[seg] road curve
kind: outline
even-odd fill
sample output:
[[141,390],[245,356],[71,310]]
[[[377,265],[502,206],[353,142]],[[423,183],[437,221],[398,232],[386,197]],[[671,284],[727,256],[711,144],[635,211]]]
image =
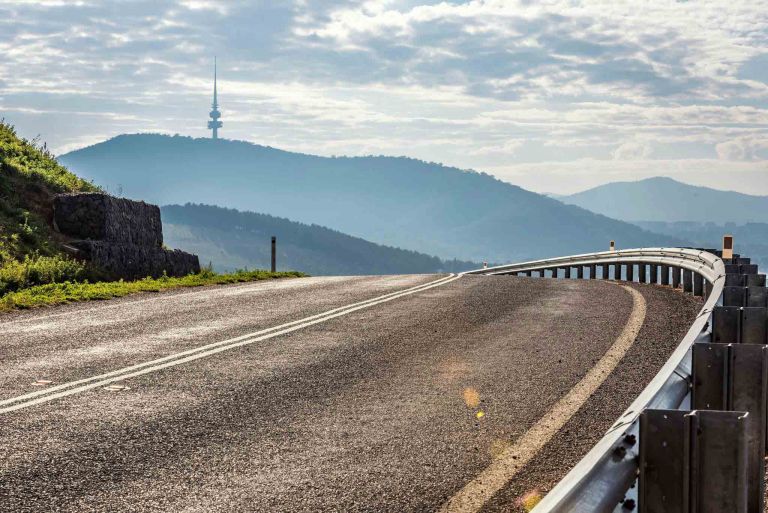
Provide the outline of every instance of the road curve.
[[[128,298],[0,317],[0,448],[0,511],[437,511],[519,441],[589,373],[621,336],[633,311],[633,295],[620,286],[610,283],[501,277],[391,276],[286,280]],[[620,366],[637,390],[650,378],[697,313],[697,301],[670,290],[638,285],[650,313]],[[588,441],[605,416],[609,424],[632,397],[617,396],[602,387],[621,388],[612,375],[594,396],[602,398],[599,415],[583,416],[589,402],[577,412],[578,426],[568,424],[540,451],[545,453],[561,442],[569,449],[566,462],[586,450],[566,441],[572,430]],[[511,507],[532,485],[532,475],[544,490],[568,467],[554,470],[535,458],[483,504],[487,511]],[[54,387],[77,392],[28,405],[30,398],[52,397]],[[310,317],[318,322],[290,324],[298,329],[268,331]],[[137,366],[148,371],[131,377],[119,370]],[[178,362],[172,366],[142,364],[161,359]],[[118,380],[86,380],[114,372]],[[81,380],[98,385],[88,388],[68,385]],[[181,361],[178,353],[199,357]]]

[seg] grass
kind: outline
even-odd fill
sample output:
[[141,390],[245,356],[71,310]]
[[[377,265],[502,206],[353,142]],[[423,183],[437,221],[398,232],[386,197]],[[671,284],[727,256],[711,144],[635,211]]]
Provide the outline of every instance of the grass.
[[156,279],[150,278],[130,282],[122,281],[92,283],[67,281],[34,286],[6,294],[0,298],[0,312],[15,309],[26,309],[82,301],[110,299],[140,292],[158,292],[162,290],[186,287],[197,287],[206,285],[227,284],[282,278],[291,278],[307,276],[302,273],[293,271],[274,273],[262,270],[242,270],[226,274],[218,274],[208,269],[204,269],[200,273],[177,278],[164,276]]
[[0,120],[0,264],[13,259],[21,262],[28,255],[54,256],[63,253],[49,223],[52,213],[52,199],[55,194],[69,192],[99,192],[99,187],[77,176],[58,163],[44,145],[35,140],[26,140],[16,134],[14,127]]

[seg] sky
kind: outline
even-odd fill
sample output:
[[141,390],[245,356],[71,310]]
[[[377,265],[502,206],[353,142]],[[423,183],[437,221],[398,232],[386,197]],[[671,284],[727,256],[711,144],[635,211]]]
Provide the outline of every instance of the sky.
[[224,125],[219,136],[319,155],[402,155],[485,172],[534,191],[567,194],[605,183],[663,175],[699,185],[768,196],[768,0],[607,2],[480,0],[467,1],[347,0],[216,1],[210,0],[95,1],[81,0],[0,0],[0,115],[27,138],[37,137],[58,155],[123,133],[154,132],[206,137],[212,90],[213,57],[218,56],[220,108]]

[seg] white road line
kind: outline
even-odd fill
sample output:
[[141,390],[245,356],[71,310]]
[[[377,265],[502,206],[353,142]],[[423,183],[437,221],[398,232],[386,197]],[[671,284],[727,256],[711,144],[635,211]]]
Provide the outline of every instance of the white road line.
[[[230,284],[226,286],[203,286],[164,290],[165,294],[145,298],[126,296],[112,298],[108,304],[101,303],[90,308],[84,308],[74,311],[68,311],[43,315],[37,315],[7,320],[0,319],[0,328],[17,323],[35,322],[53,318],[87,314],[97,310],[101,310],[133,306],[138,304],[165,299],[185,299],[201,295],[213,295],[217,293],[231,291],[233,287],[244,288],[251,288],[274,283],[276,281],[260,280],[259,281]],[[304,282],[318,278],[322,279],[322,277],[301,278]],[[86,305],[88,303],[67,303],[74,306]],[[357,278],[357,276],[348,276],[347,278]],[[114,301],[121,298],[125,301]]]
[[99,375],[62,384],[49,388],[0,401],[0,406],[7,406],[0,409],[0,414],[7,413],[79,393],[115,382],[150,373],[213,355],[231,349],[251,344],[289,333],[363,309],[446,284],[458,279],[463,275],[451,275],[428,283],[337,308],[302,319],[234,338],[202,346],[154,360],[145,362]]
[[467,484],[440,509],[440,513],[476,513],[517,474],[560,429],[572,418],[588,399],[608,377],[633,344],[644,322],[646,314],[646,302],[642,295],[633,288],[622,285],[633,297],[633,307],[629,319],[615,342],[593,368],[533,426],[479,475]]

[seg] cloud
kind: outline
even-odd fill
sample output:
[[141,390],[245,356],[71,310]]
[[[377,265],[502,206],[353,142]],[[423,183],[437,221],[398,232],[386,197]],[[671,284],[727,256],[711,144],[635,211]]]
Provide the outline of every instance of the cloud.
[[768,136],[761,138],[752,138],[744,137],[719,143],[715,146],[718,157],[722,160],[759,160],[766,158],[765,154],[768,153]]
[[609,181],[613,172],[658,174],[670,162],[706,162],[725,173],[734,162],[758,166],[768,157],[768,80],[764,72],[768,43],[768,6],[765,2],[646,2],[641,10],[616,2],[477,0],[426,1],[408,0],[226,0],[138,0],[130,2],[0,1],[0,111],[24,133],[41,134],[57,152],[123,132],[153,131],[204,136],[210,103],[212,56],[219,58],[222,135],[305,152],[324,154],[400,154],[491,172],[543,191],[554,178],[560,188],[579,187],[586,179],[574,169],[587,163]]
[[647,158],[651,153],[651,149],[649,145],[641,142],[633,141],[622,143],[614,152],[613,155],[614,160],[642,160]]

